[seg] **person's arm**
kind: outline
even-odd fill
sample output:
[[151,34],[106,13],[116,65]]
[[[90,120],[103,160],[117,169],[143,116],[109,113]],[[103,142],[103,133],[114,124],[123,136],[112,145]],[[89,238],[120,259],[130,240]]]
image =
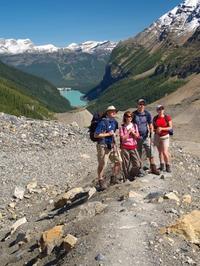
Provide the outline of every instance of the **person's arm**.
[[107,131],[107,127],[104,121],[101,121],[97,126],[96,131],[95,129],[94,137],[97,138],[101,139],[102,138],[109,137],[114,135],[114,131],[112,130],[108,132],[105,131]]
[[150,114],[148,111],[147,120],[149,133],[149,137],[152,138],[153,137],[154,129],[152,118],[151,112]]
[[122,126],[119,130],[120,139],[124,141],[125,140],[129,138],[130,130],[129,131],[125,130]]
[[149,128],[150,136],[152,136],[154,132],[154,130],[153,123],[151,123],[149,124]]
[[140,137],[137,125],[135,123],[133,127],[131,130],[131,134],[133,138],[138,139]]
[[168,125],[167,127],[158,127],[156,130],[157,133],[160,133],[162,131],[167,131],[171,130],[173,125],[172,126],[172,122],[171,117],[166,118],[170,120],[167,121]]
[[114,132],[112,131],[108,132],[98,133],[100,134],[95,133],[94,136],[96,138],[103,138],[111,136],[115,135],[114,134]]

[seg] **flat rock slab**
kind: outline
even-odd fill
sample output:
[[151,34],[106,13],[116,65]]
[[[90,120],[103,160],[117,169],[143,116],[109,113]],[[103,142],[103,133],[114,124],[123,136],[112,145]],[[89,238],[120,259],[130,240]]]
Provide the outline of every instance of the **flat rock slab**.
[[162,231],[165,233],[173,233],[182,235],[188,240],[192,243],[196,244],[200,244],[200,212],[199,210],[195,210],[190,213],[186,215],[185,215],[176,221],[175,224],[174,224],[163,229],[161,229],[161,233]]

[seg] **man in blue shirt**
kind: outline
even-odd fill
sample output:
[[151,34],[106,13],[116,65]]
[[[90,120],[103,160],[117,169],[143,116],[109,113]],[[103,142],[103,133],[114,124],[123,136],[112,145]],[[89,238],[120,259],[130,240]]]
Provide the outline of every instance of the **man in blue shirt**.
[[117,113],[117,109],[113,106],[109,106],[106,110],[106,117],[101,120],[97,126],[96,130],[95,131],[95,138],[98,138],[97,147],[98,168],[97,170],[98,174],[98,178],[100,189],[101,190],[102,190],[106,189],[106,185],[105,180],[104,171],[109,159],[111,160],[111,161],[114,165],[113,170],[113,174],[111,177],[111,184],[113,184],[117,183],[117,175],[119,174],[120,168],[120,159],[115,142],[115,133],[118,128],[118,123],[115,119],[116,113]]
[[142,158],[142,153],[143,147],[150,162],[151,173],[158,175],[160,174],[159,170],[157,170],[154,159],[154,154],[152,145],[151,140],[152,142],[151,137],[153,133],[153,129],[152,118],[151,114],[146,110],[145,109],[145,100],[143,99],[139,99],[137,103],[137,110],[133,112],[134,120],[135,123],[137,124],[140,135],[140,139],[138,141],[138,152],[140,156],[141,160]]

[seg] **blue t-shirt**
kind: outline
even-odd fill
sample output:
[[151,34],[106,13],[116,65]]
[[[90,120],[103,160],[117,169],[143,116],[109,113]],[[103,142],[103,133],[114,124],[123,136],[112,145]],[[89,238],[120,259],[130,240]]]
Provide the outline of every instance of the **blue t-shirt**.
[[[116,131],[117,128],[118,130],[118,122],[113,118],[103,118],[98,124],[96,128],[95,133],[95,134],[99,135],[98,134],[106,132],[107,133],[111,131]],[[104,138],[99,138],[98,143],[101,144],[109,144],[113,143],[113,136],[109,136]]]
[[148,134],[148,125],[152,123],[152,118],[151,114],[147,111],[146,110],[143,112],[138,112],[137,110],[133,113],[134,115],[134,122],[137,124],[140,135],[143,139],[147,138]]

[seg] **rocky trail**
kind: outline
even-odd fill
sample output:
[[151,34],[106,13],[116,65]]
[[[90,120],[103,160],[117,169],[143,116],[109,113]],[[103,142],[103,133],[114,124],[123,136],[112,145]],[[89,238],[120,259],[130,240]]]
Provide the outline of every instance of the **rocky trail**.
[[76,123],[66,125],[53,121],[40,121],[0,114],[0,191],[1,195],[0,202],[0,265],[44,265],[48,266],[53,265],[88,266],[101,265],[114,266],[123,265],[127,266],[132,265],[148,266],[153,265],[200,265],[200,213],[199,209],[200,197],[200,157],[185,152],[179,142],[172,139],[171,152],[173,164],[173,170],[171,174],[164,172],[159,176],[149,174],[132,182],[128,182],[109,187],[106,191],[98,192],[94,189],[96,174],[96,154],[95,145],[88,140],[87,129],[80,129]]

